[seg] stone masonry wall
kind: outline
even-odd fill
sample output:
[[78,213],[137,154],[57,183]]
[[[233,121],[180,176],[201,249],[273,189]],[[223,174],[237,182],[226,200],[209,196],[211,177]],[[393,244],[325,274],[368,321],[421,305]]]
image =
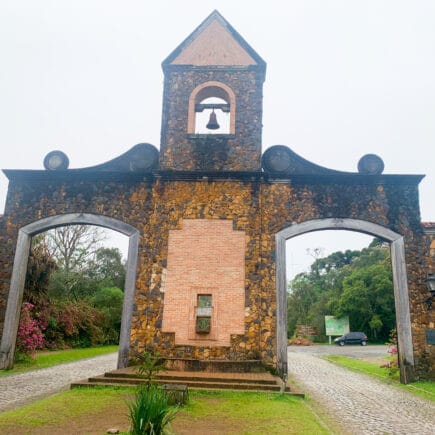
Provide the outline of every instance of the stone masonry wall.
[[[53,181],[41,182],[36,180],[22,183],[10,181],[4,216],[1,221],[0,246],[0,332],[2,331],[11,274],[18,232],[20,228],[30,223],[46,217],[60,214],[81,212],[106,215],[128,223],[141,231],[141,247],[148,246],[149,231],[146,229],[150,219],[152,186],[146,183],[105,181],[101,182],[87,181],[71,181],[65,182]],[[148,255],[147,251],[142,251],[141,256]]]
[[[419,213],[417,186],[394,182],[382,184],[323,183],[280,182],[256,180],[248,181],[229,180],[225,181],[178,181],[157,178],[153,181],[125,181],[11,182],[4,216],[1,221],[0,276],[1,322],[3,319],[18,229],[36,220],[57,214],[82,212],[106,215],[128,223],[139,230],[141,234],[137,272],[136,292],[131,335],[131,348],[134,353],[146,349],[157,351],[166,356],[177,357],[248,359],[261,358],[265,364],[276,364],[276,336],[275,233],[290,225],[314,219],[331,218],[350,218],[364,220],[385,226],[404,236],[408,271],[412,329],[417,372],[423,378],[434,371],[433,350],[427,351],[425,331],[431,325],[426,303],[427,293],[425,280],[428,255]],[[164,282],[168,256],[168,238],[171,230],[180,230],[184,221],[190,219],[231,221],[233,230],[245,232],[245,263],[244,334],[231,334],[229,346],[192,346],[175,344],[173,333],[161,332],[165,299]]]
[[[155,214],[152,220],[150,230],[152,237],[152,261],[149,272],[140,277],[138,281],[138,291],[136,300],[137,310],[134,314],[132,336],[132,347],[139,352],[144,349],[157,350],[162,354],[171,357],[251,359],[259,358],[259,313],[260,309],[258,297],[260,290],[256,272],[258,268],[260,219],[258,194],[260,189],[255,184],[243,182],[173,181],[158,181],[154,187]],[[161,292],[163,271],[167,268],[168,246],[168,239],[170,230],[182,230],[183,220],[198,219],[231,220],[234,231],[243,231],[245,235],[245,274],[244,319],[245,335],[233,334],[230,338],[230,346],[190,346],[176,345],[174,334],[161,332],[165,294]],[[146,280],[150,273],[153,277],[149,286]],[[141,269],[146,269],[144,264]]]
[[[435,222],[424,224],[425,234],[423,240],[423,244],[426,249],[426,267],[427,273],[435,274]],[[430,379],[435,379],[435,345],[426,342],[423,355],[424,356],[423,361]],[[431,310],[427,310],[427,328],[431,330],[435,330],[435,301],[433,298]],[[428,291],[425,296],[428,300],[430,296]]]
[[[189,68],[181,68],[168,72],[165,77],[164,101],[161,136],[161,168],[175,170],[216,170],[255,171],[260,170],[262,121],[262,91],[263,77],[253,70],[244,70],[240,71],[228,70],[200,71]],[[235,94],[236,100],[236,135],[187,135],[188,115],[187,109],[190,95],[197,86],[207,81],[217,81],[223,83],[231,88]]]

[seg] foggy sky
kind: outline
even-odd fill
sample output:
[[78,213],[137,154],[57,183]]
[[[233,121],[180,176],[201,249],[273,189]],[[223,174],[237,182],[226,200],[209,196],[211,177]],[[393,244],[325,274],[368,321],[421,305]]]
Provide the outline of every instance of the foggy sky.
[[[161,117],[163,75],[160,63],[216,8],[267,62],[263,115],[263,148],[277,144],[287,145],[303,157],[317,164],[337,170],[356,171],[358,160],[366,153],[376,153],[384,160],[386,173],[427,174],[420,187],[422,220],[435,222],[435,83],[435,1],[334,0],[300,1],[216,1],[74,0],[2,0],[0,7],[0,124],[1,169],[42,169],[43,158],[51,150],[60,149],[68,155],[72,168],[96,165],[120,155],[137,143],[146,142],[159,146]],[[8,180],[0,174],[0,213],[3,212]]]

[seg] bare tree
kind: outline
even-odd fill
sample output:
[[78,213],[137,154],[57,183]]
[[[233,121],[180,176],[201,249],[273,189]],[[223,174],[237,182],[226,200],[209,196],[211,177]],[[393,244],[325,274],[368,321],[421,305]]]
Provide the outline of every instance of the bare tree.
[[46,244],[50,253],[51,257],[55,259],[58,267],[68,273],[74,271],[80,271],[88,259],[95,254],[98,249],[102,246],[102,242],[107,239],[107,235],[103,228],[89,225],[69,225],[50,230],[45,233]]
[[306,254],[311,256],[315,261],[312,265],[312,270],[314,267],[314,271],[318,277],[320,275],[319,270],[319,265],[317,260],[318,260],[324,256],[324,248],[321,247],[317,247],[312,249],[311,248],[307,248],[306,250]]

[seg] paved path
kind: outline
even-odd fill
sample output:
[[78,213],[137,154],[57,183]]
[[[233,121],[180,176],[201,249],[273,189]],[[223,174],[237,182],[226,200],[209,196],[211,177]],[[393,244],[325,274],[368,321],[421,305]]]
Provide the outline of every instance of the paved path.
[[354,358],[383,358],[388,355],[389,346],[385,345],[369,345],[365,346],[355,345],[338,346],[333,344],[331,345],[299,346],[291,346],[287,349],[291,352],[309,353],[317,356],[328,355],[337,355],[346,356]]
[[435,405],[431,402],[417,397],[397,387],[391,386],[370,377],[341,368],[321,358],[309,351],[305,353],[300,350],[293,350],[289,347],[289,373],[308,394],[314,400],[343,427],[343,433],[352,434],[382,434],[431,435],[435,434]]
[[98,375],[116,368],[117,358],[117,353],[109,354],[65,364],[18,374],[0,377],[0,412],[10,409],[16,408],[22,405],[59,391],[68,389],[72,382],[92,376]]

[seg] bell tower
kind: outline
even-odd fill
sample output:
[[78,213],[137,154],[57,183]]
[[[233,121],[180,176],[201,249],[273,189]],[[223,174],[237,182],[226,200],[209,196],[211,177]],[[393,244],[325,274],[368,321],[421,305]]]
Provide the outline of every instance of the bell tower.
[[262,88],[265,77],[266,65],[264,61],[218,12],[214,11],[204,20],[202,24],[175,49],[163,62],[164,82],[160,161],[160,167],[164,170],[193,171],[259,171],[261,167],[262,99]]

